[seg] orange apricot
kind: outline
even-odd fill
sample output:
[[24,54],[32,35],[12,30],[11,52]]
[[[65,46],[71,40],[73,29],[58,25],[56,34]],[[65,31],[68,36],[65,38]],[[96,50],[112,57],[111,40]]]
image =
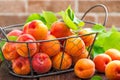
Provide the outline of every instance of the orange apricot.
[[[81,37],[83,40],[86,46],[88,46],[92,45],[94,39],[94,35],[89,35],[87,36],[81,36]],[[80,35],[90,34],[89,33],[87,30],[83,29],[79,31],[81,32],[77,33]]]
[[13,60],[12,61],[12,69],[16,74],[25,75],[30,73],[30,66],[29,59],[27,58],[21,57],[19,57]]
[[56,38],[65,37],[66,37],[73,34],[68,26],[63,22],[55,22],[54,24],[53,22],[50,32],[50,34],[54,35]]
[[52,57],[53,68],[54,68],[58,70],[64,70],[70,68],[72,64],[72,60],[71,56],[66,53],[61,52],[56,55]]
[[19,55],[16,50],[16,44],[15,43],[11,43],[7,42],[3,45],[2,50],[3,54],[6,60],[12,60],[18,57]]
[[112,49],[114,48],[110,49],[109,49],[105,51],[105,55],[106,54],[110,56],[112,60],[120,60],[120,51],[119,51],[116,49]]
[[98,54],[98,55],[94,57],[93,62],[94,60],[96,70],[99,72],[104,73],[105,71],[106,65],[111,61],[112,61],[111,57],[106,54]]
[[24,25],[23,30],[24,33],[30,34],[37,40],[41,40],[45,39],[48,33],[48,28],[47,27],[42,21],[38,20],[34,20]]
[[85,45],[83,41],[80,37],[76,37],[78,38],[70,38],[66,40],[66,43],[65,50],[69,55],[73,56],[77,56],[81,55],[84,51],[85,49]]
[[47,42],[43,42],[39,43],[42,44],[40,46],[40,50],[44,53],[48,54],[50,57],[54,56],[58,53],[60,52],[60,42],[58,40],[50,41],[57,38],[52,35],[48,35],[45,40],[51,40]]
[[[33,56],[39,50],[37,49],[38,47],[37,43],[34,43],[35,40],[34,37],[31,35],[30,34],[24,34],[19,36],[17,40],[18,42],[23,42],[23,43],[16,43],[16,49],[19,55],[23,56],[23,57],[28,57],[29,54],[30,54],[30,56]],[[33,42],[33,43],[29,43],[27,44],[27,42]],[[27,46],[28,45],[28,46]]]
[[108,63],[105,69],[105,76],[110,80],[120,80],[120,61],[118,60],[113,60],[115,61],[110,61],[112,62]]
[[75,65],[74,68],[75,75],[80,78],[87,79],[85,78],[89,78],[93,76],[95,72],[95,65],[93,61],[92,60],[83,58],[84,59],[79,59]]
[[72,56],[73,64],[75,64],[79,59],[86,58],[90,58],[88,56],[88,52],[85,48],[85,51],[78,56]]

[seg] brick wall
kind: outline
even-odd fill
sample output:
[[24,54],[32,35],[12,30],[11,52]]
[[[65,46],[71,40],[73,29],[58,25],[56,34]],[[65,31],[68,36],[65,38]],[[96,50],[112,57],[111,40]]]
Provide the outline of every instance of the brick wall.
[[[43,10],[47,10],[51,11],[56,12],[63,10],[64,10],[69,6],[67,5],[71,5],[72,7],[72,8],[78,17],[81,18],[85,11],[92,6],[98,4],[105,4],[103,5],[107,6],[109,13],[108,20],[106,24],[107,27],[112,27],[110,26],[114,25],[118,27],[120,27],[120,1],[118,0],[0,0],[0,25],[8,25],[21,23],[25,22],[26,19],[29,14],[37,12],[38,13],[39,13]],[[87,15],[85,19],[86,20],[92,21],[94,22],[103,23],[104,19],[104,10],[101,8],[95,8],[97,9],[93,10],[88,14]]]

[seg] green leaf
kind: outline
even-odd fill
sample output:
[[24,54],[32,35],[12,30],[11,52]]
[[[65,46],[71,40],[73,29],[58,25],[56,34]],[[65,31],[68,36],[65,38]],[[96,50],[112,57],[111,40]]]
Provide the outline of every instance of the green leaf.
[[110,48],[114,48],[120,50],[120,32],[112,32],[110,36],[105,39],[104,44],[104,49],[106,50]]
[[114,48],[120,50],[120,32],[116,29],[118,28],[112,27],[110,30],[105,32],[104,30],[99,33],[97,37],[94,45],[93,50],[94,54],[93,52],[94,56],[101,53],[105,52],[107,49]]
[[2,47],[4,45],[5,41],[0,41],[0,47]]
[[81,20],[76,17],[75,17],[73,21],[78,27],[81,27],[85,25],[85,23]]
[[0,60],[3,61],[4,59],[4,58],[1,51],[0,52]]
[[70,18],[67,14],[68,13],[66,13],[63,11],[62,10],[59,14],[62,16],[63,20],[69,28],[73,29],[74,30],[78,30],[78,27],[76,25]]
[[96,76],[94,76],[89,80],[102,80],[102,77],[100,76],[94,75]]
[[85,26],[83,25],[86,24],[75,16],[73,10],[72,11],[71,6],[69,6],[66,10],[65,12],[74,23],[75,24],[79,27]]
[[95,24],[94,26],[93,24],[92,30],[95,32],[101,32],[106,31],[105,28],[106,27],[100,24]]
[[74,13],[72,9],[71,10],[71,6],[68,6],[67,10],[66,8],[66,12],[70,19],[73,21],[74,17]]
[[60,14],[61,15],[63,20],[67,25],[68,27],[74,30],[79,30],[80,27],[84,26],[85,23],[77,18],[74,14],[74,13],[70,6],[64,11],[61,11]]
[[0,58],[3,62],[4,58],[2,54],[2,50],[1,49],[4,44],[5,44],[5,41],[0,41]]
[[34,13],[29,16],[28,17],[26,21],[26,23],[27,23],[33,20],[39,20],[40,19],[40,15],[36,13]]
[[16,41],[18,37],[16,36],[8,36],[8,39],[11,41]]
[[94,57],[99,54],[106,52],[105,51],[103,48],[103,47],[95,45],[94,48],[93,46],[94,51],[92,55]]
[[26,23],[27,23],[33,20],[41,20],[45,25],[46,23],[46,22],[42,14],[34,13],[29,16],[28,17],[26,21]]
[[115,32],[119,31],[118,30],[115,26],[111,26],[113,27],[110,29],[110,31]]
[[46,22],[46,24],[48,27],[48,29],[50,29],[53,22],[54,23],[56,20],[57,22],[57,17],[56,16],[53,12],[47,11],[43,11],[43,14],[42,14]]

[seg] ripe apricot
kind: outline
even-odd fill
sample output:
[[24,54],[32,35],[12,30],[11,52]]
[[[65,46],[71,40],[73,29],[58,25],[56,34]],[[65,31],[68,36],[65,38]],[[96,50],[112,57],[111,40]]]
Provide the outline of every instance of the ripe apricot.
[[85,51],[78,56],[72,56],[73,64],[75,64],[79,59],[86,58],[90,58],[88,56],[88,52],[85,48]]
[[57,38],[55,37],[54,36],[49,34],[46,38],[45,40],[51,40],[47,42],[43,42],[39,43],[42,44],[40,46],[40,50],[44,53],[48,54],[50,57],[54,56],[58,53],[60,52],[60,42],[58,40],[50,41]]
[[105,69],[105,76],[110,80],[120,80],[120,61],[118,60],[113,60],[115,61],[110,61],[112,62],[108,63]]
[[[17,40],[17,41],[22,42],[24,43],[16,43],[16,49],[19,55],[23,56],[24,57],[28,57],[28,54],[30,54],[30,56],[32,56],[39,50],[37,49],[38,47],[37,43],[28,43],[28,47],[27,48],[27,43],[25,42],[34,42],[35,40],[33,36],[29,34],[22,34],[24,35],[20,35]],[[31,53],[29,53],[29,52],[30,52]]]
[[93,62],[94,60],[96,70],[102,73],[106,72],[105,71],[106,65],[111,61],[112,61],[111,57],[106,54],[98,54],[98,55],[94,57]]
[[[72,64],[72,60],[71,56],[66,53],[61,52],[56,55],[52,57],[52,59],[53,67],[58,70],[64,70],[70,68]],[[61,63],[62,60],[62,65]],[[62,56],[63,56],[63,57],[62,58]]]
[[11,43],[7,42],[3,45],[2,50],[3,54],[6,60],[12,60],[18,57],[19,55],[16,50],[16,44],[15,43]]
[[105,51],[106,54],[110,56],[112,60],[120,60],[120,51],[119,51],[116,49],[109,49]]
[[83,53],[85,49],[85,45],[83,41],[80,37],[76,37],[78,38],[70,38],[66,40],[66,43],[65,50],[69,55],[74,56],[78,56],[82,54],[80,53]]
[[23,34],[24,33],[20,30],[15,29],[15,30],[10,31],[7,35],[8,36],[16,36],[17,37]]
[[34,20],[30,22],[25,24],[23,28],[23,32],[29,34],[30,34],[37,40],[41,40],[45,39],[48,33],[48,28],[47,27],[42,21],[38,20]]
[[39,74],[41,73],[45,73],[49,71],[50,70],[52,66],[52,62],[50,58],[47,54],[43,53],[37,53],[33,56],[32,60],[32,64],[33,70]]
[[12,68],[13,70],[16,74],[25,75],[30,73],[30,66],[29,59],[27,58],[21,57],[19,57],[13,60],[12,61]]
[[[94,35],[89,35],[87,36],[81,36],[81,37],[83,40],[86,46],[88,46],[92,45],[94,39]],[[77,33],[80,35],[90,34],[89,33],[87,30],[83,29],[79,31],[81,32]]]
[[79,78],[83,78],[84,79],[89,78],[93,76],[95,72],[95,65],[93,61],[89,59],[84,59],[86,58],[82,59],[79,59],[75,65],[74,68],[75,75],[79,77]]
[[72,33],[69,27],[63,22],[55,22],[54,24],[53,22],[50,32],[50,34],[54,35],[56,38],[65,37],[70,36],[68,35],[72,35]]

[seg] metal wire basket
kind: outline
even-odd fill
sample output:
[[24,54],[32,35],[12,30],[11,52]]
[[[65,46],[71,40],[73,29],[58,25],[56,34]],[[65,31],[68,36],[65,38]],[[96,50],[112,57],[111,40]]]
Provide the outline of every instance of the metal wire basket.
[[[6,64],[9,70],[9,73],[15,76],[23,78],[40,78],[40,77],[53,75],[60,74],[73,71],[74,63],[69,69],[63,70],[61,70],[62,62],[62,60],[64,56],[66,44],[66,41],[65,43],[64,45],[60,45],[60,46],[62,49],[62,54],[61,58],[62,57],[61,61],[60,68],[61,69],[57,70],[53,68],[52,67],[50,71],[46,73],[38,74],[33,70],[31,61],[32,59],[32,57],[30,55],[30,50],[28,46],[30,43],[34,43],[49,42],[58,40],[60,41],[65,40],[65,41],[68,39],[72,38],[76,38],[84,36],[93,35],[95,35],[92,45],[88,47],[88,52],[89,52],[88,56],[91,56],[92,49],[96,38],[98,33],[93,33],[82,35],[74,36],[66,37],[58,38],[50,40],[42,40],[31,42],[22,42],[14,41],[10,41],[6,35],[6,34],[14,28],[19,29],[21,29],[24,24],[18,24],[16,25],[12,25],[4,27],[2,27],[0,28],[1,34],[1,36],[0,41],[4,41],[10,43],[16,43],[20,44],[25,43],[27,45],[27,49],[29,54],[28,53],[28,57],[30,64],[30,70],[31,70],[29,74],[27,75],[19,75],[13,72],[12,67],[12,66],[11,62],[5,59]],[[86,24],[90,24],[93,25],[97,23],[83,20],[86,15],[88,12],[97,7],[102,7],[104,9],[105,13],[105,19],[103,23],[104,27],[107,21],[108,13],[107,9],[104,5],[100,4],[99,4],[97,5],[96,5],[87,10],[83,16],[82,15],[81,21],[82,19]],[[0,49],[2,53],[2,46]]]

